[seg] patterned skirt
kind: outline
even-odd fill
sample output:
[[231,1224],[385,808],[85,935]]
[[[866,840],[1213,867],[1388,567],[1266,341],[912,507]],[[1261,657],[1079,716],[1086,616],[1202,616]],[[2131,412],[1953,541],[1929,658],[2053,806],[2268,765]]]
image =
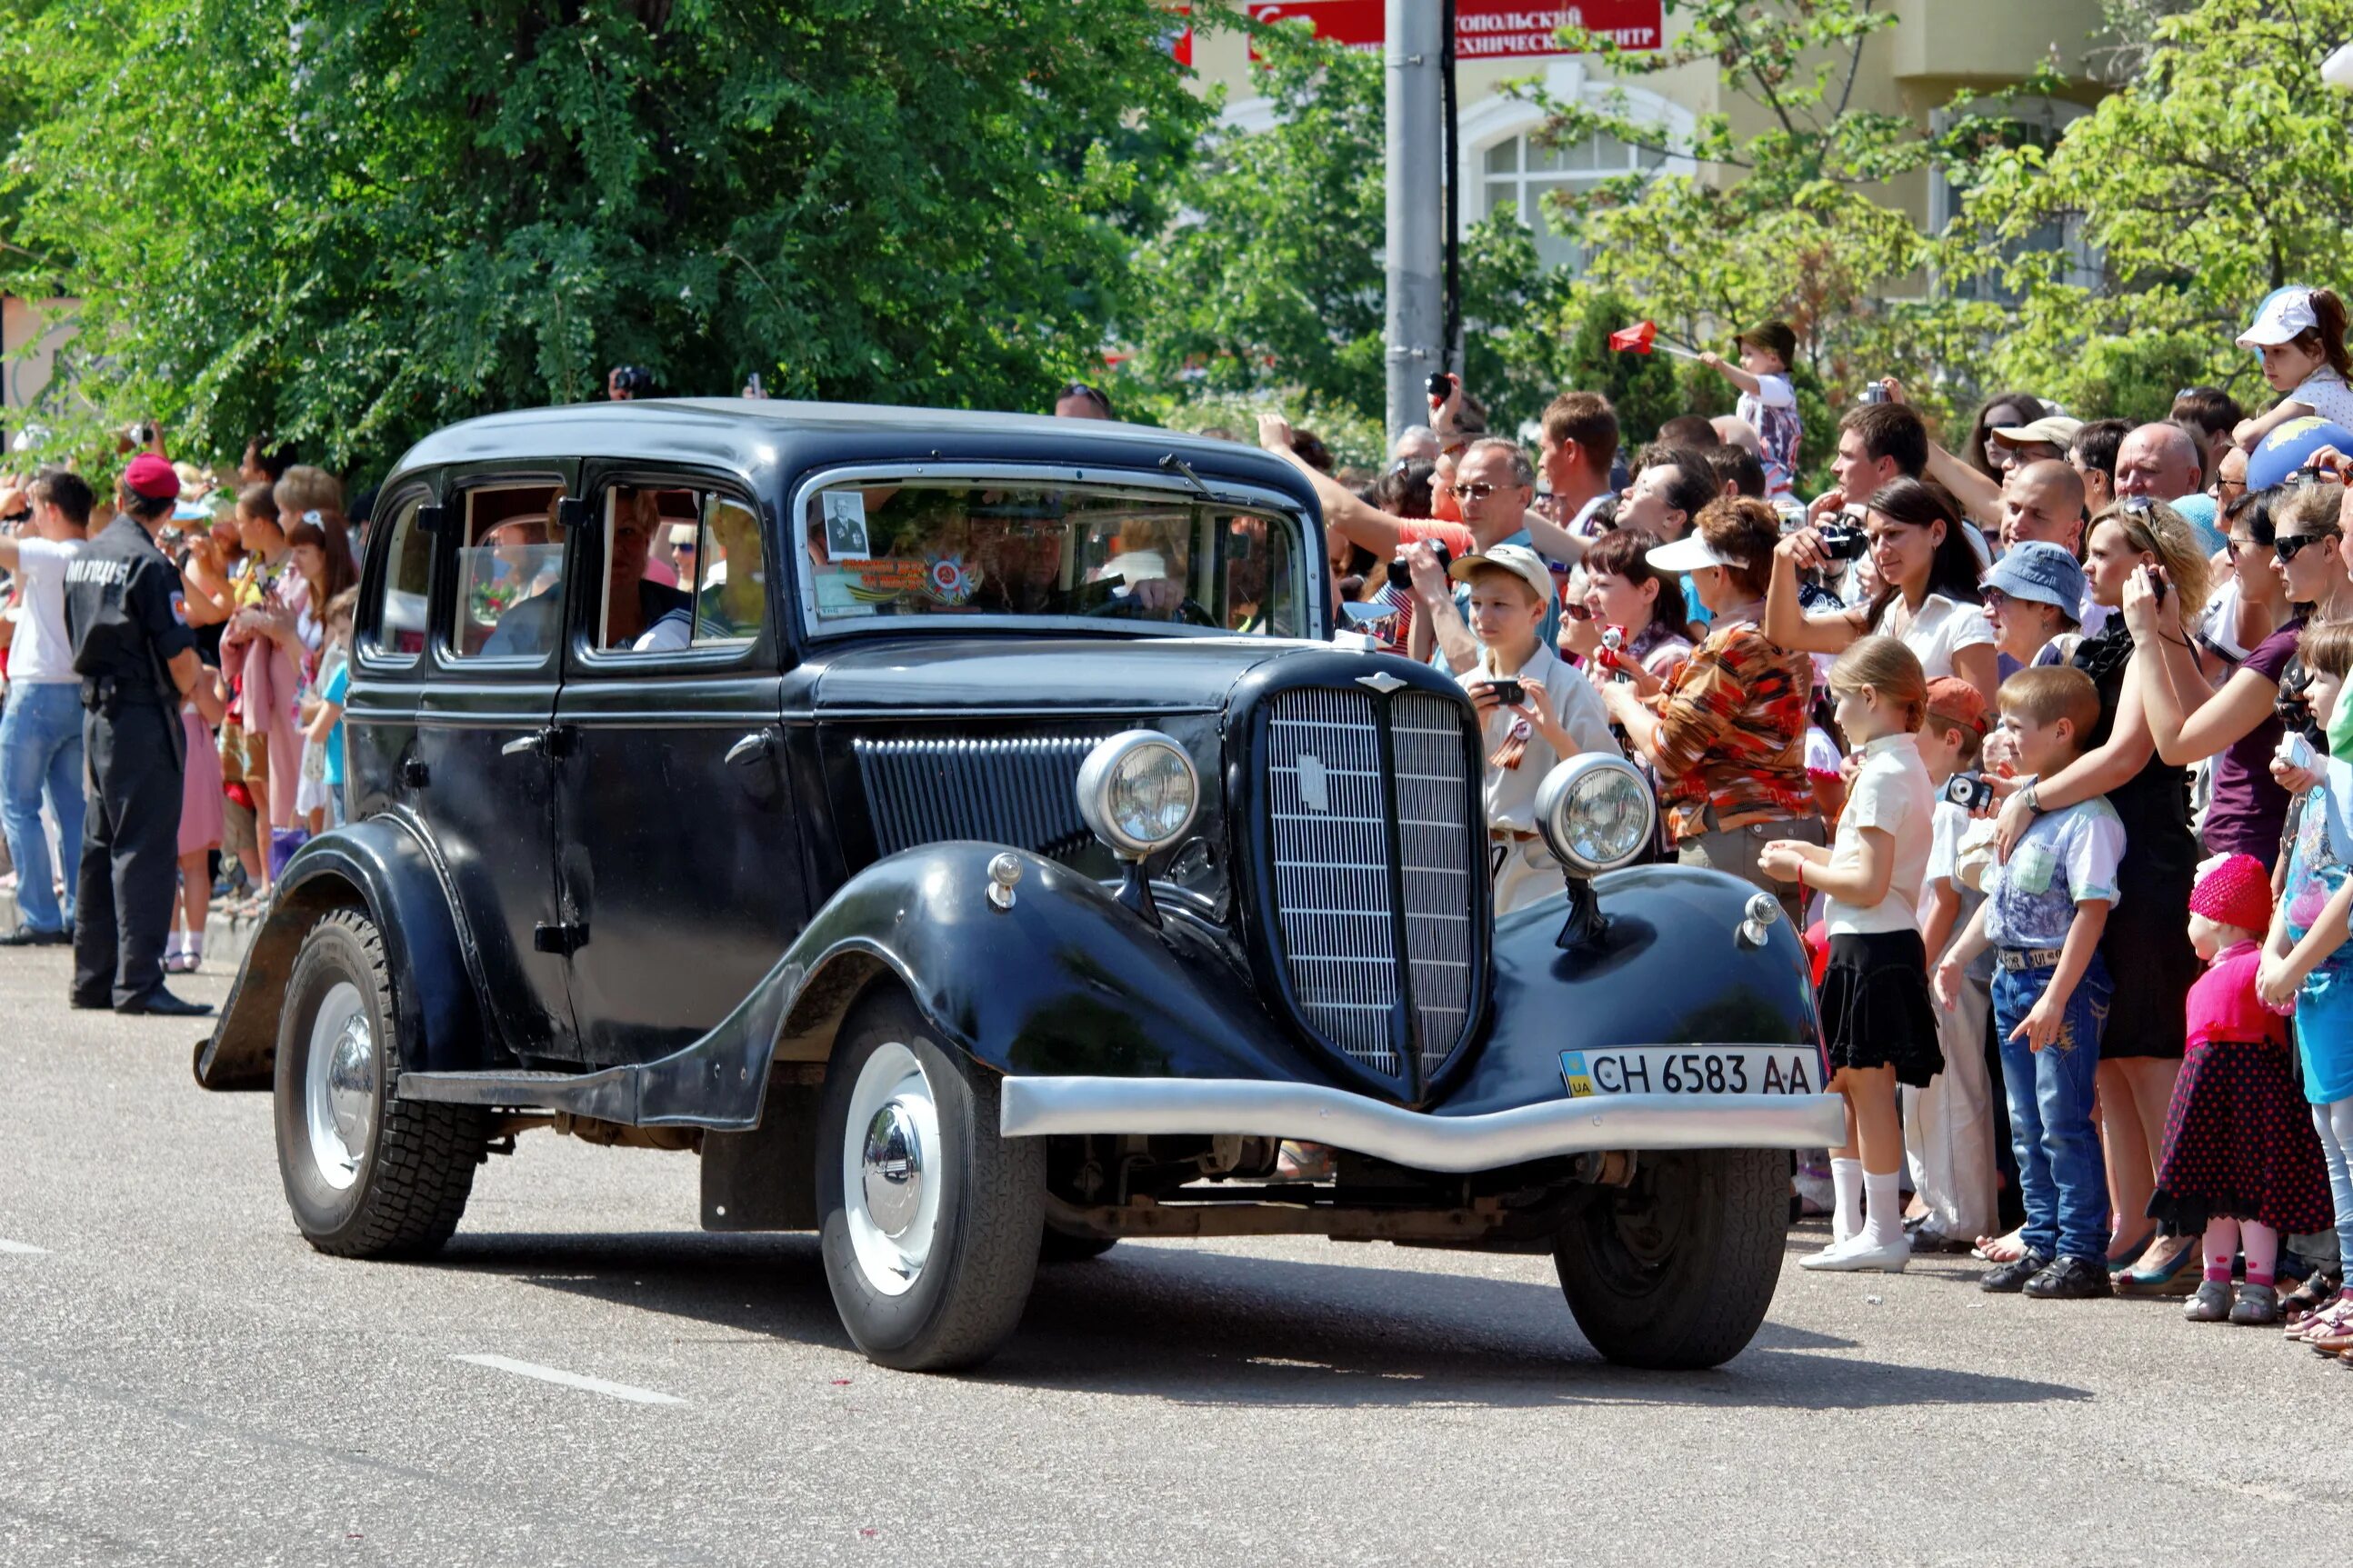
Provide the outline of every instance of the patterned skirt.
[[2308,1108],[2292,1079],[2287,1048],[2271,1044],[2211,1040],[2189,1050],[2170,1102],[2157,1189],[2147,1212],[2177,1234],[2198,1234],[2216,1216],[2255,1221],[2289,1235],[2328,1229],[2336,1222],[2326,1168]]
[[1818,994],[1818,1007],[1831,1068],[1894,1066],[1898,1082],[1925,1089],[1944,1067],[1936,1016],[1927,985],[1925,948],[1916,930],[1876,933],[1832,935]]

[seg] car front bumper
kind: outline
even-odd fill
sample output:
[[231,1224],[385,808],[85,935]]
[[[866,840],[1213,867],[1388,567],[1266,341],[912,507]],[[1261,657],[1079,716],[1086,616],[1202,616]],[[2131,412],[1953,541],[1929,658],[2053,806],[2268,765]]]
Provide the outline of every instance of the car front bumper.
[[1734,1148],[1820,1148],[1838,1145],[1845,1136],[1843,1100],[1833,1094],[1757,1095],[1629,1094],[1561,1098],[1489,1113],[1454,1116],[1415,1111],[1347,1091],[1316,1085],[1258,1080],[1009,1076],[1003,1080],[999,1124],[1006,1138],[1075,1134],[1235,1134],[1317,1142],[1432,1173],[1470,1173],[1594,1151]]

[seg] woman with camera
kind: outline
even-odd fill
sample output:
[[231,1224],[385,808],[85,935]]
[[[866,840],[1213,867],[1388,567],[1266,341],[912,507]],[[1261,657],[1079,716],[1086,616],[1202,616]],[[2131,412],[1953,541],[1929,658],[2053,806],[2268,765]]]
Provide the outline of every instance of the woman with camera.
[[2095,603],[2125,610],[2077,647],[2071,662],[2093,678],[2102,706],[2090,749],[2052,774],[1996,784],[2006,797],[1996,829],[1997,851],[2006,862],[2036,816],[2104,795],[2126,829],[2126,853],[2118,872],[2118,897],[2104,928],[2099,951],[2115,984],[2114,1002],[2099,1045],[2097,1097],[2116,1230],[2109,1251],[2112,1269],[2140,1258],[2116,1283],[2120,1295],[2187,1294],[2199,1282],[2197,1236],[2158,1237],[2147,1218],[2171,1094],[2183,1054],[2187,995],[2200,969],[2183,924],[2200,850],[2191,832],[2183,770],[2159,755],[2143,697],[2156,673],[2140,672],[2157,655],[2137,646],[2132,622],[2158,626],[2145,600],[2171,597],[2194,606],[2206,603],[2208,562],[2192,526],[2168,505],[2137,495],[2116,501],[2094,521],[2086,569]]
[[1706,503],[1686,537],[1647,552],[1646,563],[1660,574],[1683,574],[1714,616],[1706,636],[1662,687],[1641,679],[1599,683],[1599,693],[1632,749],[1657,772],[1672,840],[1681,863],[1723,869],[1775,895],[1796,922],[1807,896],[1799,883],[1775,879],[1758,863],[1765,846],[1778,839],[1822,844],[1822,827],[1805,766],[1805,740],[1813,668],[1806,656],[1776,647],[1758,628],[1780,520],[1769,504],[1757,498],[1733,497]]
[[[1764,635],[1788,651],[1835,655],[1866,634],[1895,637],[1912,650],[1930,680],[1950,676],[1968,680],[1991,705],[1999,684],[1996,637],[1980,603],[1978,562],[1950,494],[1934,484],[1904,477],[1883,486],[1869,499],[1856,534],[1839,524],[1800,528],[1780,542],[1775,552],[1764,616]],[[1883,587],[1866,606],[1808,611],[1801,601],[1799,577],[1804,572],[1826,568],[1866,552]]]
[[[1686,617],[1684,588],[1679,574],[1660,571],[1647,557],[1662,542],[1642,529],[1620,527],[1588,546],[1581,566],[1583,593],[1565,605],[1560,637],[1561,652],[1579,658],[1598,679],[1612,675],[1633,680],[1645,697],[1655,695],[1694,650],[1694,630]],[[1605,645],[1606,634],[1614,627],[1623,636],[1615,648]]]

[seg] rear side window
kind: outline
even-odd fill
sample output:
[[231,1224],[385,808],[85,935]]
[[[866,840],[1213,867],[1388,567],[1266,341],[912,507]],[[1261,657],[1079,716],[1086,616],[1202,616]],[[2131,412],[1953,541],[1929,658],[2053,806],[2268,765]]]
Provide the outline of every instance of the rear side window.
[[427,637],[427,597],[432,537],[418,525],[425,497],[413,496],[400,504],[394,516],[385,573],[380,584],[381,599],[365,619],[371,629],[365,644],[367,653],[387,661],[411,662],[424,648]]
[[457,552],[458,590],[449,654],[458,658],[543,658],[557,646],[563,621],[564,531],[555,511],[561,487],[547,483],[472,490],[465,498],[463,542]]

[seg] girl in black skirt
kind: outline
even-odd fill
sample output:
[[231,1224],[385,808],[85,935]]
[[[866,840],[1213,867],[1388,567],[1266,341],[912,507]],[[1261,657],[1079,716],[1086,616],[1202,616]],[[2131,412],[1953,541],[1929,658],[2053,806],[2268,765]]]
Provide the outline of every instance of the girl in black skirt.
[[1767,846],[1759,863],[1768,874],[1825,893],[1829,958],[1818,993],[1818,1007],[1835,1088],[1847,1098],[1848,1139],[1831,1158],[1835,1205],[1832,1244],[1799,1263],[1810,1269],[1901,1271],[1909,1257],[1899,1190],[1904,1150],[1895,1097],[1898,1083],[1925,1088],[1943,1066],[1916,910],[1931,845],[1934,792],[1915,739],[1926,709],[1926,683],[1917,657],[1894,637],[1867,637],[1849,646],[1831,671],[1837,720],[1860,762],[1831,847],[1782,839]]

